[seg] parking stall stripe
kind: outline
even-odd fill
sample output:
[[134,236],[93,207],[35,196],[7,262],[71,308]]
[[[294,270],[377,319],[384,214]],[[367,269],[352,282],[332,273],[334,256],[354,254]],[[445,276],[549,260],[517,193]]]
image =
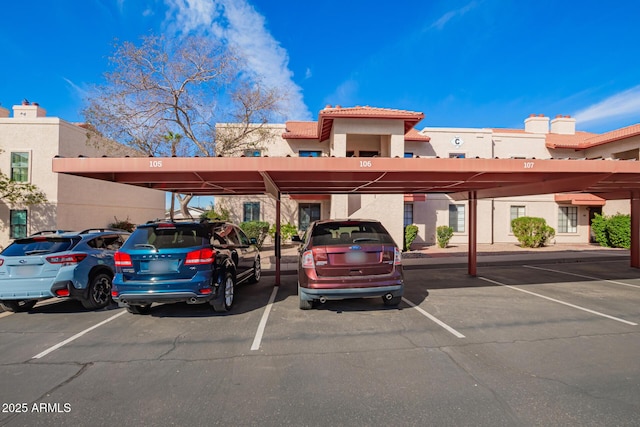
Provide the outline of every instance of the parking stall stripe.
[[267,305],[260,321],[251,349],[253,351],[260,349],[261,342],[264,332],[268,318],[270,312],[276,297],[277,293],[279,287],[275,285]]
[[126,310],[122,310],[122,311],[99,323],[78,333],[71,337],[59,343],[40,353],[33,357],[33,359],[38,359],[43,357],[80,337],[93,330],[119,317],[126,313]]
[[403,297],[402,300],[409,305],[414,308],[423,315],[431,320],[452,334],[458,338],[465,338],[465,336],[457,331],[451,327],[427,312],[415,304]]
[[14,313],[10,312],[0,312],[0,318],[6,317],[11,315]]
[[577,277],[584,278],[592,280],[602,281],[614,284],[636,288],[640,288],[640,286],[612,280],[605,279],[589,276],[573,273],[545,268],[539,267],[534,266],[524,265],[524,267],[534,269],[542,270],[551,272],[560,273]]
[[537,293],[525,290],[514,286],[508,285],[486,278],[482,277],[478,277],[478,278],[487,282],[502,286],[525,293],[541,298],[554,302],[586,312],[613,320],[630,325],[635,326],[639,324],[632,322],[612,316],[569,303],[559,300],[542,295]]

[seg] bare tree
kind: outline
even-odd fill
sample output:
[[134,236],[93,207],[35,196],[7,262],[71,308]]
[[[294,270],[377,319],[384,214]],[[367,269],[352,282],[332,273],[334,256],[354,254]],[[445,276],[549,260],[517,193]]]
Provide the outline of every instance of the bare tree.
[[[264,132],[263,126],[278,115],[278,106],[287,96],[277,88],[265,88],[258,77],[247,71],[244,60],[230,46],[212,38],[197,37],[169,40],[161,36],[142,37],[140,45],[126,42],[116,46],[114,55],[110,59],[113,70],[105,74],[106,83],[94,88],[83,111],[86,121],[95,127],[101,134],[152,156],[229,156],[260,148]],[[215,133],[218,122],[234,123],[233,132]],[[191,198],[189,194],[179,200],[184,213]]]

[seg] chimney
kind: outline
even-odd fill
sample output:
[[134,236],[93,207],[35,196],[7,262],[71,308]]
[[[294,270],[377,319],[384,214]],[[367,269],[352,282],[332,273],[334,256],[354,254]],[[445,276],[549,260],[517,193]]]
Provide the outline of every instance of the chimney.
[[8,118],[9,116],[9,110],[5,108],[0,106],[0,118]]
[[13,105],[13,118],[37,118],[46,116],[46,110],[40,107],[38,103],[31,103],[25,99],[21,105]]
[[568,135],[574,135],[576,130],[576,120],[569,115],[563,116],[558,114],[551,122],[551,133],[557,134]]
[[530,117],[525,120],[525,131],[530,133],[549,134],[549,118],[544,116],[543,114],[536,115],[531,113]]

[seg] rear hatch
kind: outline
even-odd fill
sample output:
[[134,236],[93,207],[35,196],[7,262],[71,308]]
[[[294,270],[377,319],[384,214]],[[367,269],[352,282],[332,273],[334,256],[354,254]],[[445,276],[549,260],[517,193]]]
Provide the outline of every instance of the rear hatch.
[[0,280],[13,279],[38,278],[55,278],[65,261],[65,255],[74,256],[69,250],[81,239],[77,238],[51,236],[37,236],[28,238],[16,240],[0,254]]
[[124,280],[146,281],[155,282],[183,280],[189,280],[204,268],[210,268],[214,256],[213,252],[208,246],[207,241],[199,230],[181,225],[172,224],[162,227],[146,227],[136,230],[133,235],[129,238],[120,252],[116,254],[116,266],[123,275]]
[[320,277],[361,276],[386,275],[394,272],[395,247],[390,245],[374,244],[351,245],[329,246],[321,246],[312,248],[316,273]]

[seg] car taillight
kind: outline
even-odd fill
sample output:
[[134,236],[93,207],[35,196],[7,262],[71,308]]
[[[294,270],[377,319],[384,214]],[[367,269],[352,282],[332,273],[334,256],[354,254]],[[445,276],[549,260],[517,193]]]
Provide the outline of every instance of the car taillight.
[[76,254],[70,254],[55,256],[50,256],[45,259],[52,264],[57,264],[70,265],[79,263],[87,257],[87,254],[80,253]]
[[189,265],[210,264],[214,262],[215,257],[215,253],[212,249],[208,248],[198,250],[189,252],[186,257],[185,264]]
[[120,252],[116,252],[114,256],[114,263],[116,267],[131,267],[133,266],[131,257],[128,253]]
[[384,251],[383,254],[382,261],[386,263],[391,263],[392,261],[394,265],[401,265],[402,263],[400,250],[398,248],[394,248],[394,252],[393,253],[389,251]]
[[59,289],[55,291],[56,296],[61,297],[67,297],[70,295],[70,291],[67,289]]
[[302,254],[302,268],[311,268],[311,269],[315,268],[315,266],[313,256],[313,252],[310,250],[306,251]]
[[398,247],[394,248],[394,265],[401,265],[402,263],[401,252]]

